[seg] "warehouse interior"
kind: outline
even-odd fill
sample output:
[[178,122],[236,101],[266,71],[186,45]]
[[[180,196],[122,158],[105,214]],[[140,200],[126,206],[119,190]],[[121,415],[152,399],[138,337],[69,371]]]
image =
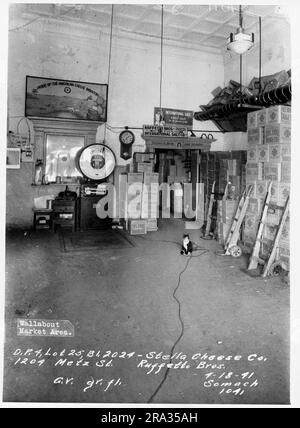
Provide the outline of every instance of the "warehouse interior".
[[7,89],[5,325],[3,401],[9,403],[54,403],[214,405],[290,405],[290,229],[291,147],[293,141],[291,95],[291,28],[289,7],[270,5],[162,4],[14,3],[9,6]]

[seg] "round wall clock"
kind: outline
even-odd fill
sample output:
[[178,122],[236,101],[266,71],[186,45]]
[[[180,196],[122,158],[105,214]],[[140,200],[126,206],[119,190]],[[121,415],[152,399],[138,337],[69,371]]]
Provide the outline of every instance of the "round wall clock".
[[121,132],[119,136],[119,140],[121,143],[126,145],[133,144],[135,137],[132,131],[128,130],[125,130]]
[[135,137],[132,131],[126,129],[119,134],[120,148],[120,157],[126,160],[130,159],[132,156],[132,146],[135,140]]
[[95,143],[85,147],[79,152],[77,160],[78,166],[82,174],[87,178],[93,180],[103,180],[109,176],[113,171],[115,167],[116,163],[116,159],[114,154],[112,150],[108,147],[102,144]]

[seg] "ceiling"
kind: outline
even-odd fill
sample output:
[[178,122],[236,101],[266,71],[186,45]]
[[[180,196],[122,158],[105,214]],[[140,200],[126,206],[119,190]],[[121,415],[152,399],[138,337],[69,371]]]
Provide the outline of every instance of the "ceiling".
[[[167,40],[186,43],[199,49],[204,48],[222,50],[226,44],[226,40],[230,33],[235,31],[238,26],[238,5],[203,5],[199,4],[187,5],[174,5],[166,4],[163,8],[163,39]],[[21,19],[26,23],[26,18],[29,24],[38,19],[48,19],[69,23],[77,23],[81,25],[100,27],[104,30],[110,30],[112,4],[59,4],[55,3],[35,4],[15,4],[11,9],[11,20],[10,27],[14,27],[14,19]],[[146,36],[159,39],[161,35],[161,27],[162,9],[161,5],[147,4],[114,4],[113,21],[114,27],[126,34]],[[272,24],[275,19],[286,19],[286,11],[283,6],[265,5],[243,5],[243,25],[246,31],[255,31],[258,24],[258,17],[261,16],[264,25]]]

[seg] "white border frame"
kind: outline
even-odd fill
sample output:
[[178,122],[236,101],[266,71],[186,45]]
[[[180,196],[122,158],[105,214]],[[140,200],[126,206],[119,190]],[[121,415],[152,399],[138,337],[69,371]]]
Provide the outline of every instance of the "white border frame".
[[[9,151],[12,152],[17,152],[18,154],[18,159],[19,159],[18,163],[14,164],[7,164],[6,162],[6,168],[9,169],[20,169],[21,161],[21,149],[19,148],[7,148],[7,155]],[[7,163],[7,158],[6,161]]]

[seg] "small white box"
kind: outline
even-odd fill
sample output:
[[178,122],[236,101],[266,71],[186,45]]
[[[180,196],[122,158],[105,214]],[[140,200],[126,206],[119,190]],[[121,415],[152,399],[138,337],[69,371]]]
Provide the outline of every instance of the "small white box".
[[247,142],[248,146],[259,145],[264,143],[264,127],[254,127],[256,128],[252,128],[248,129],[247,134]]
[[139,162],[141,163],[137,163],[137,172],[141,172],[143,173],[148,172],[152,172],[153,170],[153,165],[152,163],[148,163],[144,162],[145,163]]
[[265,198],[267,192],[268,186],[268,182],[266,181],[256,181],[256,192],[255,194],[256,198],[263,199]]
[[265,126],[266,123],[267,109],[265,108],[262,109],[257,111],[257,126]]
[[291,126],[287,124],[280,124],[276,123],[274,124],[267,124],[265,128],[265,143],[268,144],[281,144],[290,143],[291,141]]
[[291,162],[291,145],[289,144],[282,144],[280,145],[281,153],[281,161],[284,162]]
[[269,162],[269,146],[267,145],[262,145],[257,148],[257,154],[258,162]]
[[256,162],[258,161],[257,148],[255,145],[254,147],[250,148],[248,148],[247,153],[247,161],[250,162]]
[[264,180],[280,181],[281,177],[281,163],[265,163],[264,166]]
[[270,144],[269,147],[269,160],[270,162],[274,162],[276,163],[281,161],[281,145],[279,144]]
[[290,124],[291,122],[291,106],[278,105],[277,106],[273,106],[268,108],[267,111],[267,122],[268,124],[277,123]]
[[257,127],[257,112],[255,111],[253,112],[248,113],[247,118],[247,129],[252,129]]

